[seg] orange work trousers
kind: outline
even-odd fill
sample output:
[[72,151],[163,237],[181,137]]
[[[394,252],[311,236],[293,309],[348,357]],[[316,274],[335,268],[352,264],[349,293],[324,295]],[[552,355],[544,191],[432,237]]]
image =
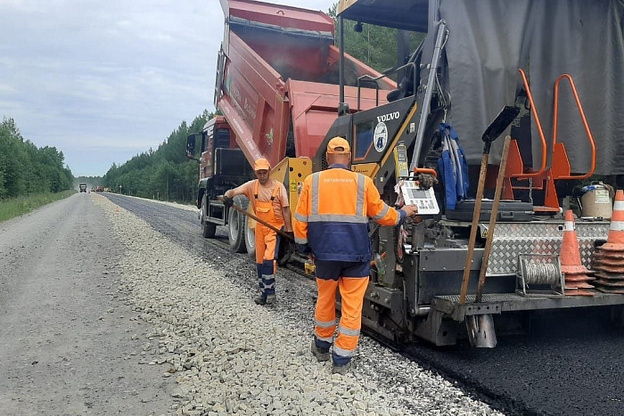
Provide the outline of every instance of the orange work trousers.
[[256,261],[257,265],[259,286],[261,293],[264,297],[275,294],[275,283],[276,263],[275,259],[277,247],[277,233],[273,230],[257,222],[256,223],[255,231],[256,257]]
[[[256,263],[262,263],[265,261],[273,261],[275,257],[277,245],[277,233],[273,230],[257,222],[256,221],[255,232],[255,249]],[[276,226],[276,228],[281,228],[281,226]]]
[[338,333],[333,346],[333,362],[338,365],[344,365],[349,362],[355,352],[359,339],[364,295],[369,282],[368,276],[364,277],[341,277],[337,280],[317,278],[318,294],[315,313],[315,336],[320,342],[331,344],[336,327],[335,320],[336,290],[339,289],[341,297],[341,318],[338,327]]
[[[270,228],[256,221],[255,233],[256,255],[256,259],[260,290],[264,299],[269,295],[275,295],[275,279],[276,265],[275,258],[277,246],[277,233]],[[278,183],[274,188],[271,199],[267,201],[261,201],[257,199],[259,182],[255,180],[254,191],[255,198],[253,204],[255,213],[258,218],[268,224],[278,229],[284,226],[284,221],[276,215],[273,205],[273,201],[277,196],[280,188]]]

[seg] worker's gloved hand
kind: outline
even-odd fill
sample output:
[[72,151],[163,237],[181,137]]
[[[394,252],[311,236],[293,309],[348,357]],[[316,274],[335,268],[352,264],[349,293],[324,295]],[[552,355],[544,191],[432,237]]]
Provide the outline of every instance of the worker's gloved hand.
[[289,239],[288,238],[289,242],[295,243],[294,242],[294,232],[292,231],[285,231],[285,234],[288,235]]
[[299,253],[304,256],[307,256],[311,254],[311,249],[309,245],[307,244],[300,244],[296,243],[295,245],[298,253]]
[[228,197],[224,195],[222,198],[223,202],[226,207],[231,207],[233,204],[233,199]]
[[417,206],[415,205],[405,205],[400,209],[406,213],[406,217],[409,218],[413,218],[417,216],[418,210]]
[[419,186],[424,189],[428,189],[438,183],[438,181],[436,177],[430,174],[423,173],[419,173],[417,177],[418,183],[419,181]]

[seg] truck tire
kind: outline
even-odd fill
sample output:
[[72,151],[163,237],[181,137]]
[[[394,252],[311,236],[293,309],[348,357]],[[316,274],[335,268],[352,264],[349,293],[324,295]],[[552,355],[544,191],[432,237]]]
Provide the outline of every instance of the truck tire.
[[[245,240],[245,216],[234,209],[230,207],[228,214],[228,238],[231,251],[237,253],[242,253],[246,251]],[[238,195],[233,198],[233,203],[239,207],[245,209],[248,205],[248,201],[246,197]]]
[[214,238],[216,231],[216,224],[206,221],[207,213],[207,196],[204,194],[202,198],[200,219],[201,223],[202,231],[202,236],[205,238]]
[[248,224],[250,220],[249,217],[246,217],[245,226],[245,243],[249,257],[255,261],[255,228],[248,228]]

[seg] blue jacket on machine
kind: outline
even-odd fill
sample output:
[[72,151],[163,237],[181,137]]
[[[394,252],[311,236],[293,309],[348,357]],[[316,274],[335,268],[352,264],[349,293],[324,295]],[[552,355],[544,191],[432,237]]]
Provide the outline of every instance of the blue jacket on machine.
[[446,208],[450,210],[454,210],[458,201],[467,198],[469,186],[468,171],[468,167],[464,152],[459,143],[458,136],[451,125],[446,123],[440,123],[440,131],[442,139],[442,155],[438,162],[438,169],[442,178],[445,188],[445,194]]

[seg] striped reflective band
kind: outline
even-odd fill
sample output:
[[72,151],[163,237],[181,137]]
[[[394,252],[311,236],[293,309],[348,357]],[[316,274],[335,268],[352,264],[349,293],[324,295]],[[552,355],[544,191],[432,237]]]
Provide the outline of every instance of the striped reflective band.
[[265,275],[264,277],[263,275],[264,282],[263,280],[263,285],[265,289],[273,289],[275,285],[274,275]]
[[624,221],[611,221],[610,227],[610,231],[624,231]]
[[564,231],[574,231],[575,229],[574,222],[570,221],[566,221],[565,224]]
[[363,216],[352,215],[338,214],[320,214],[315,215],[310,215],[308,219],[308,223],[319,222],[332,222],[355,223],[361,223],[365,224],[368,223],[368,218]]
[[338,332],[340,332],[342,334],[349,336],[359,336],[360,334],[360,330],[358,329],[351,329],[341,326],[338,327]]
[[298,244],[307,244],[308,242],[307,238],[301,238],[295,237],[295,242]]
[[303,222],[308,222],[308,216],[305,216],[301,214],[297,213],[295,213],[295,217],[298,221]]
[[613,208],[614,212],[616,210],[620,210],[624,211],[624,201],[615,201]]
[[336,325],[335,320],[329,321],[320,321],[317,319],[315,319],[315,325],[319,327],[328,328]]
[[339,356],[344,357],[351,357],[354,355],[355,351],[355,349],[353,350],[349,350],[341,348],[335,345],[333,347],[333,353]]
[[358,173],[357,194],[356,216],[362,217],[364,214],[364,205],[365,183],[365,177]]
[[373,217],[371,218],[375,220],[381,219],[387,214],[389,210],[389,206],[388,205],[384,203],[384,206],[381,212],[377,215]]
[[319,180],[320,172],[316,172],[318,173],[313,174],[312,180],[311,197],[311,215],[318,215],[319,197]]

